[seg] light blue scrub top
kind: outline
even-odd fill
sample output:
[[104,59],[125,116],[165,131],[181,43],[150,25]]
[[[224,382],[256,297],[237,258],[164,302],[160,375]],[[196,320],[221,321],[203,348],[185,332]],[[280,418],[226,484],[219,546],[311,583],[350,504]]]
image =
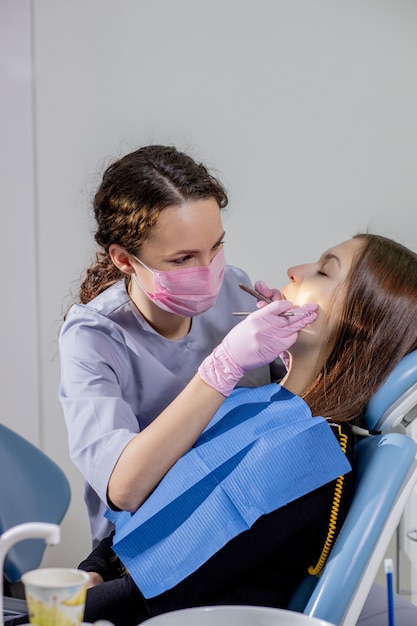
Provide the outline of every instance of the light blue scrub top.
[[[76,304],[71,307],[60,333],[61,384],[59,394],[67,425],[71,459],[81,472],[85,480],[85,500],[88,511],[94,545],[113,530],[113,525],[103,516],[107,506],[107,488],[109,479],[115,465],[124,448],[137,433],[151,423],[180,392],[195,374],[201,362],[242,318],[232,315],[232,311],[248,311],[256,309],[256,300],[238,288],[239,283],[251,284],[248,275],[238,268],[227,266],[222,287],[215,305],[208,311],[193,318],[190,332],[180,340],[172,341],[158,334],[141,315],[127,293],[124,279],[113,285],[86,305]],[[265,367],[249,373],[239,384],[252,387],[268,384],[271,380],[269,368]]]

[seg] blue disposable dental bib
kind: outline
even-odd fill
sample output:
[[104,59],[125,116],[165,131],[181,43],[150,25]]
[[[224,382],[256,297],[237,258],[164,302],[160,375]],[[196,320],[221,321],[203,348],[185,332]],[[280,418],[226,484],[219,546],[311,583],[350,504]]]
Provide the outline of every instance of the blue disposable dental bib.
[[320,417],[313,418],[309,407],[303,400],[275,384],[253,389],[239,388],[229,396],[190,451],[177,461],[155,490],[135,513],[108,511],[106,515],[116,526],[113,548],[146,598],[153,597],[171,588],[195,571],[230,540],[251,527],[260,516],[279,508],[350,471],[351,467],[327,421]]

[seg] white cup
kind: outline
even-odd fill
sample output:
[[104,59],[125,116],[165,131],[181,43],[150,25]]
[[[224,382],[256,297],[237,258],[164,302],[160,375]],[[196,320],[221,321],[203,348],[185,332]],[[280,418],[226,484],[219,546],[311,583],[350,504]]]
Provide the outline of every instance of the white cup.
[[85,607],[86,585],[89,580],[88,574],[81,570],[66,568],[41,568],[26,572],[21,578],[24,585],[30,623],[37,626],[79,626],[83,621]]

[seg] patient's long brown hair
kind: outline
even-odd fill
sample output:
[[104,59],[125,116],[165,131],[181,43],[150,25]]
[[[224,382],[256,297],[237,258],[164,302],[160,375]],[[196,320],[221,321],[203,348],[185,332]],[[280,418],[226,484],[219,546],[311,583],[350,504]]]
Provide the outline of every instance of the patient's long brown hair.
[[315,415],[322,415],[336,422],[353,422],[360,426],[364,408],[371,397],[397,363],[410,351],[417,349],[417,255],[397,242],[381,236],[361,233],[355,236],[364,242],[353,261],[351,270],[345,284],[345,297],[340,322],[331,341],[332,347],[324,366],[315,380],[303,396]]

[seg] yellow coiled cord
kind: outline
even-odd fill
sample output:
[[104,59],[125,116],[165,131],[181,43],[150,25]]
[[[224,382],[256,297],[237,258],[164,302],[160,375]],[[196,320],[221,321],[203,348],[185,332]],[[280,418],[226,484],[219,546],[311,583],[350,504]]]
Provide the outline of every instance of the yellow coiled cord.
[[[344,476],[342,475],[337,478],[335,488],[329,522],[329,526],[325,542],[320,556],[315,566],[310,566],[308,569],[308,573],[312,575],[318,575],[321,571],[327,559],[334,540],[338,515],[339,511],[343,488]],[[348,439],[347,435],[343,433],[340,425],[338,425],[339,441],[342,451],[346,454]]]

